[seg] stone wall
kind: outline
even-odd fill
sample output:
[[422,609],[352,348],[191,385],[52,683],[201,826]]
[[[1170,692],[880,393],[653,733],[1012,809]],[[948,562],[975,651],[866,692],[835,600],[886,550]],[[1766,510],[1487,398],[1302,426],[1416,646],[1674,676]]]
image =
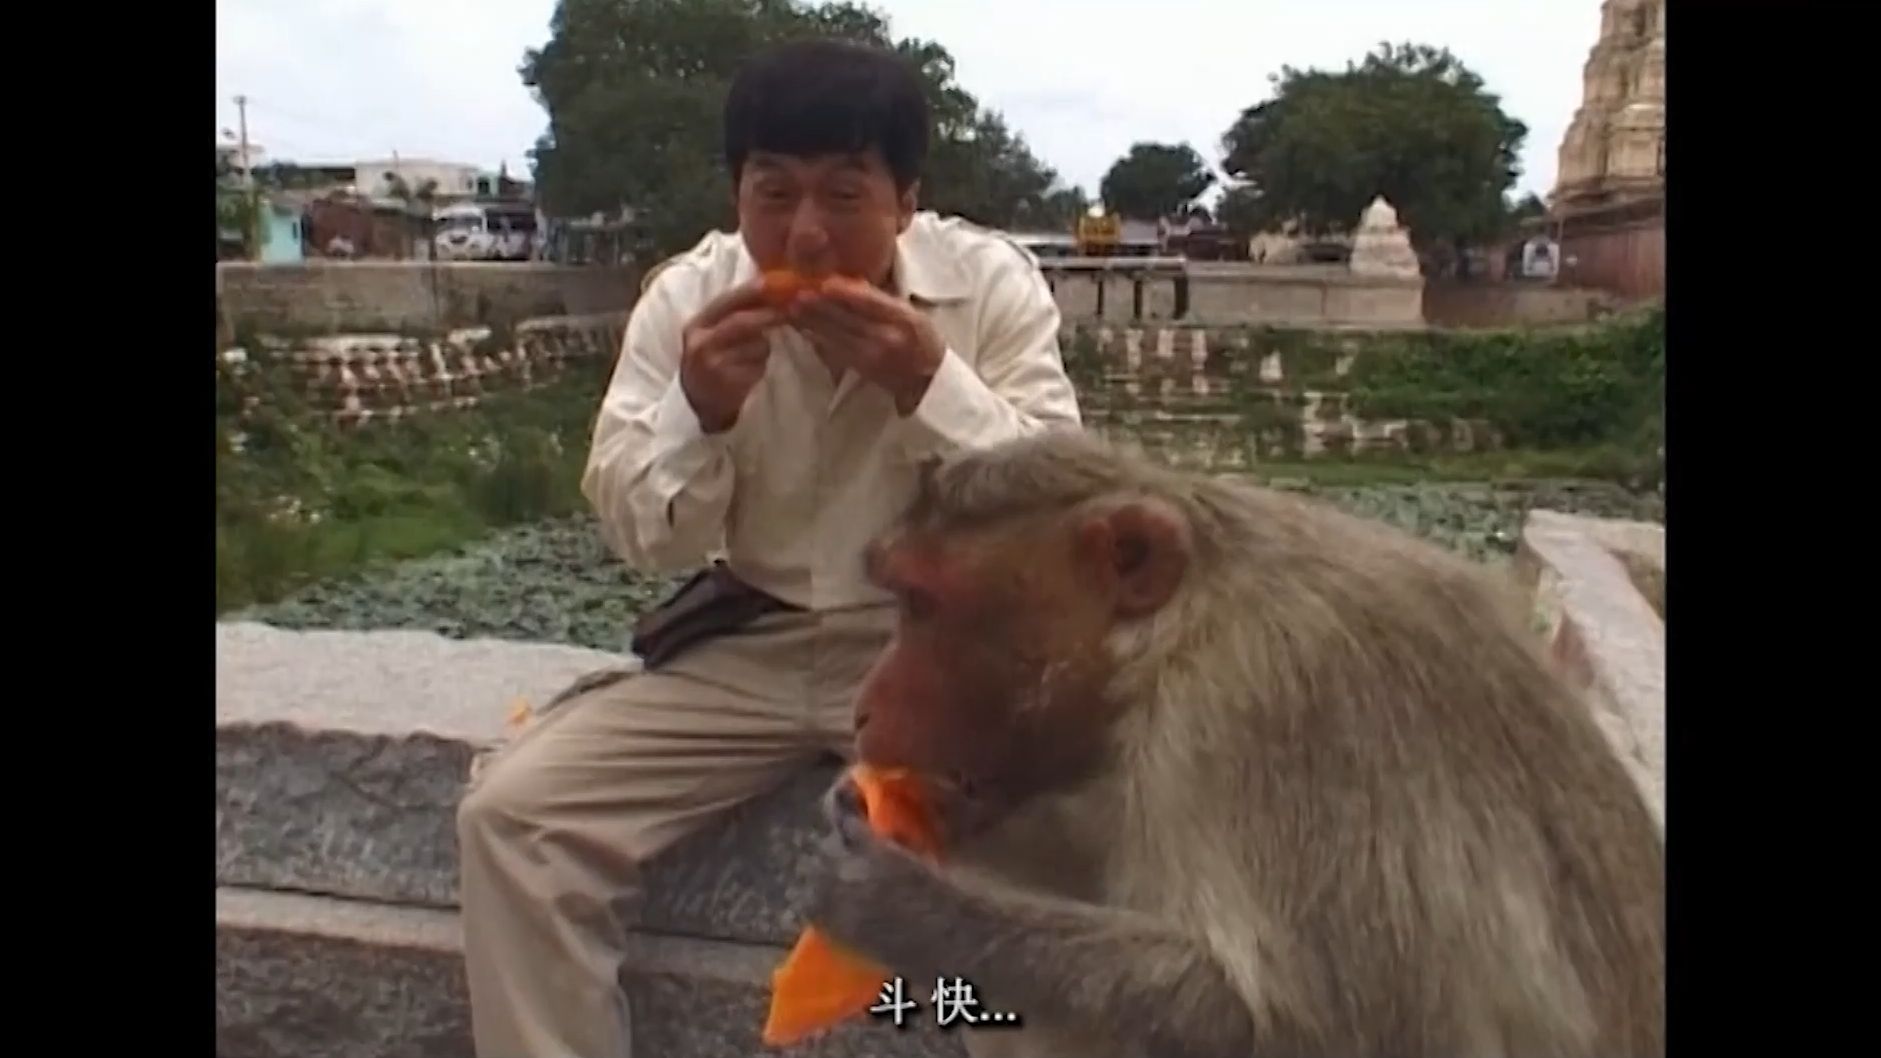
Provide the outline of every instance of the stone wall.
[[1537,618],[1555,660],[1585,696],[1590,709],[1645,795],[1657,822],[1665,826],[1665,529],[1663,525],[1593,518],[1537,509],[1529,514],[1513,566],[1534,599]]
[[219,315],[229,331],[248,329],[295,332],[394,331],[432,332],[480,325],[510,323],[532,317],[579,315],[627,311],[638,291],[638,275],[630,269],[526,263],[371,261],[311,261],[292,265],[265,265],[248,262],[222,262],[215,267]]
[[1250,323],[1289,327],[1371,330],[1423,327],[1421,281],[1333,274],[1292,276],[1281,274],[1198,274],[1191,278],[1192,295],[1191,316],[1196,323],[1215,324]]
[[1590,222],[1566,226],[1560,241],[1563,261],[1571,261],[1564,273],[1576,283],[1609,291],[1623,299],[1634,301],[1663,297],[1665,289],[1666,261],[1666,232],[1664,218],[1660,215],[1605,224]]
[[[458,329],[435,339],[392,334],[340,334],[288,340],[263,337],[262,342],[271,356],[285,359],[311,405],[348,426],[420,413],[470,408],[492,393],[533,389],[575,365],[592,365],[603,371],[614,359],[622,341],[627,313],[618,312],[583,316],[553,316],[523,321],[508,335],[486,327]],[[236,346],[222,354],[236,372],[247,368],[249,351]]]
[[[1100,434],[1138,446],[1176,465],[1233,472],[1263,462],[1386,453],[1464,452],[1499,447],[1503,441],[1492,425],[1480,420],[1366,419],[1356,414],[1342,380],[1367,347],[1367,334],[1355,332],[1336,339],[1330,360],[1325,343],[1302,343],[1300,333],[1255,327],[1203,327],[1180,324],[1121,326],[1087,322],[1066,325],[1059,338],[1087,423]],[[312,407],[347,425],[474,407],[489,394],[534,388],[573,368],[602,377],[618,353],[627,315],[613,313],[524,320],[510,335],[488,328],[464,328],[433,339],[391,334],[353,334],[261,339],[270,357],[285,361]],[[248,350],[238,347],[221,353],[230,371],[249,371]]]
[[[1489,423],[1470,419],[1442,423],[1356,416],[1341,381],[1367,344],[1359,332],[1337,339],[1338,356],[1328,362],[1323,346],[1303,349],[1298,334],[1251,327],[1201,327],[1176,324],[1116,327],[1089,322],[1065,327],[1060,341],[1087,423],[1101,434],[1136,445],[1179,466],[1234,471],[1262,462],[1392,452],[1467,451],[1498,447],[1502,440]],[[572,368],[603,376],[620,348],[626,313],[524,320],[510,336],[488,328],[464,328],[433,339],[380,333],[261,339],[270,357],[285,361],[312,407],[347,425],[474,407],[489,394],[533,388]],[[221,353],[233,372],[249,371],[248,350],[238,347]]]
[[1353,275],[1342,267],[1270,267],[1179,262],[1173,266],[1135,268],[1120,260],[1101,267],[1081,263],[1041,262],[1061,311],[1068,322],[1098,321],[1119,324],[1172,321],[1211,326],[1246,324],[1317,329],[1384,330],[1418,329],[1424,326],[1422,280]]
[[1364,334],[1341,337],[1330,364],[1321,349],[1305,350],[1295,337],[1261,328],[1154,325],[1135,327],[1085,323],[1068,326],[1061,337],[1068,368],[1076,382],[1086,423],[1101,435],[1136,446],[1173,465],[1213,471],[1243,470],[1257,463],[1381,452],[1468,451],[1499,447],[1503,441],[1491,424],[1476,419],[1439,422],[1364,419],[1354,414],[1341,381],[1364,351]]
[[1509,281],[1480,283],[1432,282],[1422,291],[1423,316],[1433,328],[1509,328],[1584,323],[1599,319],[1618,308],[1619,298],[1599,289],[1557,286],[1530,282]]
[[[327,333],[380,331],[431,332],[545,317],[629,311],[638,291],[638,273],[631,269],[523,263],[373,261],[308,261],[287,266],[225,261],[216,266],[218,325],[225,334],[246,330]],[[1141,273],[1124,265],[1095,269],[1048,261],[1042,263],[1066,320],[1122,323],[1177,320],[1200,325],[1255,324],[1307,328],[1372,330],[1424,327],[1423,281],[1353,275],[1341,267],[1283,267],[1182,263]]]

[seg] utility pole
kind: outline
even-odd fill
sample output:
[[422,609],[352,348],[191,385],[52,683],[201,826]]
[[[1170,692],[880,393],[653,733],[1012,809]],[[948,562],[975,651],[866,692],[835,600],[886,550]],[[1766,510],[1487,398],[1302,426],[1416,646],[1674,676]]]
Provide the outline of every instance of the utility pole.
[[251,186],[249,144],[246,120],[246,106],[249,99],[244,95],[239,94],[233,97],[238,109],[238,117],[239,155],[245,186]]
[[258,253],[260,213],[258,199],[252,174],[246,116],[247,96],[238,93],[233,99],[238,108],[238,149],[243,181],[244,195],[248,205],[247,218],[247,247],[249,256],[252,260]]

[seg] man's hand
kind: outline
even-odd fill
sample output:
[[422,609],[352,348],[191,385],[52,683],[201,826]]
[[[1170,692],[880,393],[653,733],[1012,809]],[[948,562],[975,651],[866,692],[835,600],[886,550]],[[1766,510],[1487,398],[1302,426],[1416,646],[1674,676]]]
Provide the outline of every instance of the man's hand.
[[891,394],[900,415],[908,416],[921,401],[946,352],[943,341],[927,316],[904,300],[897,299],[864,282],[836,278],[824,284],[820,290],[798,295],[790,319],[812,344],[833,363],[847,368]]
[[733,427],[747,397],[764,374],[769,351],[767,331],[787,322],[782,313],[765,302],[760,283],[754,282],[730,290],[707,305],[685,326],[679,376],[681,387],[706,433],[715,434]]

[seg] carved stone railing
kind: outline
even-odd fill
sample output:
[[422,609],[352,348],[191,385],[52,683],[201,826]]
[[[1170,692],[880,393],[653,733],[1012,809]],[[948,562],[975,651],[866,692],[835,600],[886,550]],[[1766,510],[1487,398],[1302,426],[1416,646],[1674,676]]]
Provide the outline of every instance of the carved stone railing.
[[1502,447],[1503,437],[1491,423],[1474,418],[1437,422],[1412,419],[1368,419],[1354,413],[1351,396],[1338,386],[1362,351],[1361,334],[1339,339],[1345,351],[1334,358],[1329,372],[1309,373],[1288,362],[1288,352],[1263,346],[1260,330],[1243,327],[1208,328],[1177,325],[1117,326],[1074,322],[1061,333],[1061,344],[1077,382],[1085,419],[1098,433],[1142,447],[1167,462],[1196,469],[1235,471],[1266,461],[1382,453],[1466,452]]
[[[1177,324],[1116,325],[1068,322],[1060,338],[1089,423],[1101,432],[1135,442],[1177,463],[1204,469],[1235,470],[1263,461],[1392,452],[1470,451],[1501,446],[1502,438],[1480,419],[1439,422],[1361,417],[1339,384],[1364,345],[1360,331],[1336,339],[1353,351],[1338,357],[1331,374],[1306,372],[1288,361],[1289,353],[1264,346],[1263,329],[1244,326],[1207,327]],[[435,338],[389,335],[334,335],[293,340],[261,338],[274,363],[287,363],[297,386],[314,408],[348,426],[475,406],[491,394],[533,389],[579,365],[601,369],[618,355],[625,315],[541,318],[519,324],[509,342],[485,329],[465,329]],[[246,350],[232,349],[223,356],[242,359]]]
[[1261,325],[1338,330],[1414,330],[1424,328],[1422,278],[1355,275],[1342,266],[1258,266],[1193,262],[1177,258],[1065,258],[1040,261],[1042,270],[1066,321],[1073,323],[1099,322],[1122,325],[1180,321],[1196,326]]
[[[582,316],[544,317],[521,322],[507,338],[486,327],[459,329],[431,339],[397,334],[343,334],[292,339],[264,337],[259,342],[272,356],[287,363],[311,405],[347,426],[416,414],[471,408],[493,393],[531,390],[561,375],[573,364],[612,361],[619,349],[626,318],[624,312]],[[234,349],[222,354],[238,361],[246,357],[246,350]]]

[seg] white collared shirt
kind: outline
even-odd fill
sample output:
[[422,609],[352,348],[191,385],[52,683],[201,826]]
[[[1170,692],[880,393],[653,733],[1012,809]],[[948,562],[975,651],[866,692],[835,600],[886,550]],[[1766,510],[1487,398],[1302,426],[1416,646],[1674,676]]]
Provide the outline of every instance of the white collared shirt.
[[886,393],[846,371],[838,383],[807,341],[791,328],[772,332],[766,370],[730,431],[706,435],[678,382],[683,326],[715,296],[756,276],[756,267],[738,234],[715,231],[652,274],[630,316],[619,361],[601,407],[582,484],[608,543],[629,566],[647,573],[680,573],[722,555],[741,579],[790,603],[818,611],[882,603],[887,597],[863,578],[863,548],[912,501],[920,461],[930,456],[1010,439],[1055,425],[1079,426],[1079,410],[1059,349],[1060,312],[1035,261],[1014,243],[963,221],[918,212],[898,242],[894,285],[929,313],[948,350],[918,408],[904,419]]

